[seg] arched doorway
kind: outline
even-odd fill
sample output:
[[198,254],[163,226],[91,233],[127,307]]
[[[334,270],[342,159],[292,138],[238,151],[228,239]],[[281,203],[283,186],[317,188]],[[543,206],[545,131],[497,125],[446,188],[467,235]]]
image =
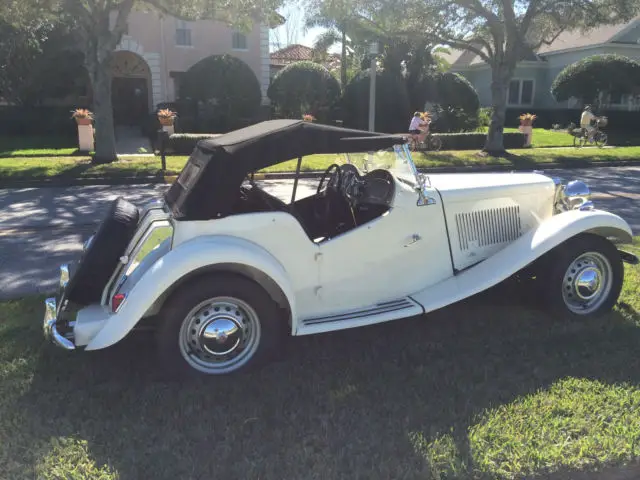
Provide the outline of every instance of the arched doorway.
[[112,100],[114,116],[114,124],[119,125],[140,125],[148,114],[149,110],[151,92],[149,88],[151,75],[149,67],[144,58],[132,52],[126,51],[119,51],[114,54],[111,67],[112,75]]

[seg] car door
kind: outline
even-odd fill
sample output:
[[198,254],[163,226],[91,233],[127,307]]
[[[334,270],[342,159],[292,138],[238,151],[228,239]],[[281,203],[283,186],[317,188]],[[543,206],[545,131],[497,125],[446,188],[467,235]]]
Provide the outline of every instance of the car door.
[[418,205],[419,194],[413,189],[398,182],[392,208],[382,216],[321,244],[319,260],[320,283],[317,293],[324,313],[342,312],[366,307],[377,303],[401,298],[451,276],[453,271],[441,199],[435,190],[429,189],[429,196],[435,201],[427,205]]

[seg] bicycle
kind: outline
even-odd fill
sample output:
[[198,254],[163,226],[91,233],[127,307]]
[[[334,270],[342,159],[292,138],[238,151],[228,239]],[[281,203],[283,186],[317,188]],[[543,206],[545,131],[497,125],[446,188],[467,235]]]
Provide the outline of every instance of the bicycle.
[[417,141],[417,135],[413,135],[410,137],[409,144],[411,151],[428,151],[426,150],[439,151],[442,147],[442,140],[438,137],[434,136],[430,131],[425,138],[424,141],[420,142]]
[[574,135],[573,143],[575,148],[580,148],[586,145],[590,141],[600,148],[602,148],[608,144],[608,136],[599,129],[607,126],[608,121],[607,117],[599,117],[596,121],[595,129],[592,133],[590,139],[586,128],[580,128],[580,132],[578,135]]

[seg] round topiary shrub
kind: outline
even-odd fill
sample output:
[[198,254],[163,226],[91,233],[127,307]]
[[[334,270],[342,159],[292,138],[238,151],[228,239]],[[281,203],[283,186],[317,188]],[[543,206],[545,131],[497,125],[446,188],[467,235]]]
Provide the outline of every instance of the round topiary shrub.
[[444,132],[471,131],[478,127],[479,98],[476,90],[466,78],[456,73],[431,72],[423,76],[412,90],[412,107],[417,110],[423,109],[427,103],[432,105],[431,110],[435,119],[433,126],[434,130]]
[[634,87],[640,84],[640,63],[627,57],[611,54],[604,54],[587,57],[564,68],[552,82],[551,93],[557,101],[565,101],[572,97],[577,98],[585,102],[591,102],[595,101],[600,92],[619,93],[630,93]]
[[469,114],[474,114],[479,110],[480,104],[478,95],[476,90],[470,82],[462,75],[455,73],[447,72],[439,75],[437,82],[437,90],[438,94],[441,99],[440,103],[451,107],[462,109]]
[[267,94],[272,101],[276,116],[282,118],[298,118],[307,113],[311,114],[321,122],[327,122],[330,118],[331,112],[340,100],[340,86],[338,81],[324,66],[308,61],[301,61],[289,65],[276,74],[268,90]]
[[[376,74],[375,131],[387,133],[397,133],[407,131],[411,118],[408,93],[403,79],[395,75],[382,72]],[[344,127],[367,130],[369,113],[369,93],[370,81],[369,70],[362,70],[347,84],[343,94],[342,103],[344,114]]]
[[230,55],[226,54],[207,57],[194,65],[185,73],[180,85],[180,97],[184,100],[189,100],[197,105],[197,114],[199,131],[218,132],[236,128],[251,122],[257,114],[261,101],[261,92],[260,85],[252,69],[243,61]]

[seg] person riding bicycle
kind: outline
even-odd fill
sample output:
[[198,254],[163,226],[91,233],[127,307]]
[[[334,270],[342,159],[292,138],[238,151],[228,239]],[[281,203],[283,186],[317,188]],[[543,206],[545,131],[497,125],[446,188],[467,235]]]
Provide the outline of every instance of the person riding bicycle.
[[428,133],[430,121],[428,116],[424,116],[421,112],[416,111],[413,116],[410,122],[409,128],[409,132],[413,138],[416,143],[423,143]]
[[586,105],[582,113],[580,121],[580,125],[581,129],[587,133],[587,137],[592,144],[594,140],[594,135],[596,128],[592,124],[600,118],[593,114],[592,109],[590,105]]

